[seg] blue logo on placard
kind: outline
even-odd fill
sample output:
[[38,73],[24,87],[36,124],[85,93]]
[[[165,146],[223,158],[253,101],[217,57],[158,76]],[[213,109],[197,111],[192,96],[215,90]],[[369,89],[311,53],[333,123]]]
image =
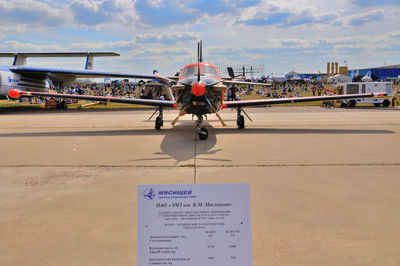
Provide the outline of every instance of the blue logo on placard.
[[143,194],[144,198],[148,200],[153,200],[155,198],[156,194],[154,190],[152,189],[154,188],[149,188],[145,190]]

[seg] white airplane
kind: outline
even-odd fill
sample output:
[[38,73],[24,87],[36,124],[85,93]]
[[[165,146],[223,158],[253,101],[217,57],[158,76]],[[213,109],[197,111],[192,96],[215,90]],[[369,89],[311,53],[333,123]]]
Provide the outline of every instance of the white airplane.
[[[0,98],[6,98],[11,89],[16,89],[22,91],[31,91],[48,92],[49,88],[49,81],[65,85],[70,85],[80,83],[92,83],[94,78],[103,78],[108,77],[123,78],[154,79],[153,75],[128,74],[111,72],[97,71],[92,70],[93,68],[93,57],[115,56],[119,56],[119,53],[109,52],[65,52],[63,53],[0,53],[0,57],[15,57],[12,66],[0,66]],[[73,70],[49,68],[43,68],[26,66],[26,59],[32,57],[40,58],[49,57],[86,57],[85,70]]]

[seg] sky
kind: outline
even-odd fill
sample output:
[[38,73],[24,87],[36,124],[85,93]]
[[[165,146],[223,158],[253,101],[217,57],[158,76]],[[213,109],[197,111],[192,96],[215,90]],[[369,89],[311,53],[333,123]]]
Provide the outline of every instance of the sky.
[[[267,73],[286,73],[293,70],[299,72],[326,72],[326,62],[338,62],[341,66],[346,62],[350,69],[400,64],[400,0],[338,0],[334,1],[320,0],[203,0],[76,0],[70,1],[40,0],[0,0],[0,52],[28,52],[111,51],[120,53],[121,57],[95,58],[94,69],[100,70],[142,74],[151,74],[155,68],[160,74],[171,75],[180,70],[185,64],[196,61],[196,47],[198,39],[203,41],[203,56],[205,61],[215,64],[237,65],[246,64],[263,64]],[[86,59],[73,58],[53,59],[28,59],[28,65],[47,67],[61,67],[69,69],[82,69]],[[10,65],[13,59],[0,59],[2,65]]]

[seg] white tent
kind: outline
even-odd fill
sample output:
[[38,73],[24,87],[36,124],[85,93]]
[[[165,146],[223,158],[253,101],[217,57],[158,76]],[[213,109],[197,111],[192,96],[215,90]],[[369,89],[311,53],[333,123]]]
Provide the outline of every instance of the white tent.
[[352,78],[348,76],[340,74],[338,74],[328,78],[328,83],[337,83],[352,82]]
[[372,80],[372,78],[367,75],[365,75],[362,79],[361,77],[361,81],[364,82],[371,82]]

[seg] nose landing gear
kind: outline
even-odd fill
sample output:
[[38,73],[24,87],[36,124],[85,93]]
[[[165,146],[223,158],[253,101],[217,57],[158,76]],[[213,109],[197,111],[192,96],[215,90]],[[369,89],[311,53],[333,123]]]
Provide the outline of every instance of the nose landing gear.
[[208,137],[208,130],[204,127],[201,126],[203,119],[202,115],[198,115],[197,118],[198,118],[196,122],[196,131],[200,140],[206,140]]

